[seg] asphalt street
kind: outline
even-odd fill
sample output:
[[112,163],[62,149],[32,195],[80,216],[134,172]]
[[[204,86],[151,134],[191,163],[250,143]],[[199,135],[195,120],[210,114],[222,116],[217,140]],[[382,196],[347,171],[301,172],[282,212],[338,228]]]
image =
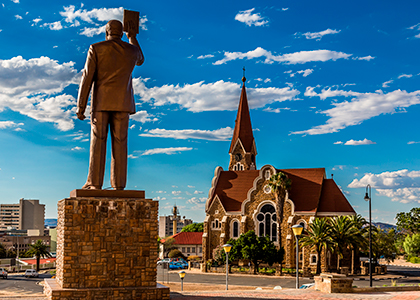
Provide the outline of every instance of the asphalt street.
[[[296,284],[296,277],[285,277],[263,276],[243,274],[229,274],[229,284],[234,285],[257,287],[271,287],[280,286],[283,288],[295,288]],[[373,276],[373,286],[392,286],[392,280],[396,280],[397,285],[404,284],[420,284],[420,269],[407,267],[389,266],[388,269],[388,275],[394,278],[391,280],[386,277],[379,280]],[[226,275],[219,273],[204,273],[190,272],[185,269],[186,275],[184,279],[184,283],[225,284],[226,282]],[[158,267],[158,273],[157,280],[162,283],[167,282],[180,282],[180,278],[178,274],[179,270],[170,271],[168,272],[160,267]],[[369,287],[369,277],[365,276],[362,280],[357,280],[360,278],[355,278],[353,285],[359,287]],[[314,282],[314,279],[300,278],[299,283],[300,285]]]
[[49,273],[45,274],[40,274],[38,278],[25,278],[23,274],[17,274],[9,273],[7,279],[0,278],[0,291],[17,293],[21,294],[34,293],[43,293],[43,286],[38,284],[38,283],[46,278],[51,278],[51,275]]

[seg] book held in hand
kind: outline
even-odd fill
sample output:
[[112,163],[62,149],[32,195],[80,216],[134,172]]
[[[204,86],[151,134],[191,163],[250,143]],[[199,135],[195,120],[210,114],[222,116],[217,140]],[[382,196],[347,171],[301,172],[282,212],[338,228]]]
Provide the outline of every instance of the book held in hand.
[[136,11],[124,10],[123,19],[123,27],[124,32],[128,32],[128,23],[131,21],[135,29],[136,34],[140,33],[139,32],[139,12]]

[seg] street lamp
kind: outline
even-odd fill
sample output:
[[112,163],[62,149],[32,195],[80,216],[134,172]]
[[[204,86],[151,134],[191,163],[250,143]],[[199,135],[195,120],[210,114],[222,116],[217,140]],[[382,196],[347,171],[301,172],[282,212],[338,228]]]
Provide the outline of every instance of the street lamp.
[[299,238],[302,233],[303,229],[303,226],[299,224],[300,225],[293,225],[292,228],[294,234],[296,238],[296,289],[299,289]]
[[178,273],[181,280],[181,291],[183,291],[183,280],[185,276],[186,272],[185,271],[181,271]]
[[372,287],[372,244],[371,233],[372,229],[371,218],[371,187],[369,183],[366,188],[366,194],[364,198],[364,200],[369,202],[369,273],[370,287]]
[[228,257],[230,250],[231,252],[232,245],[230,244],[226,244],[222,246],[226,254],[226,290],[228,290]]

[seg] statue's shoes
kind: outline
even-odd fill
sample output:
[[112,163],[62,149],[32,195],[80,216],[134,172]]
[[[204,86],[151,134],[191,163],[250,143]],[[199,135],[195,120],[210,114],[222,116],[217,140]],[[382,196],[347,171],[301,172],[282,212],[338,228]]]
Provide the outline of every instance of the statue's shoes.
[[90,185],[86,183],[82,188],[83,189],[88,189],[95,190],[100,189],[102,188],[97,186],[91,185]]

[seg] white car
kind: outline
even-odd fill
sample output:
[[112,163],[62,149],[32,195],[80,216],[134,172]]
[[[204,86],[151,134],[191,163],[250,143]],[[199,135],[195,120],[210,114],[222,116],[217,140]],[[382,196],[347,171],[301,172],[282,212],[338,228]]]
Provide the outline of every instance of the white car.
[[23,276],[28,277],[38,277],[39,275],[37,271],[33,269],[29,269],[25,271],[25,275]]
[[3,279],[7,279],[7,277],[8,273],[7,273],[6,269],[2,268],[0,268],[0,277],[1,275]]

